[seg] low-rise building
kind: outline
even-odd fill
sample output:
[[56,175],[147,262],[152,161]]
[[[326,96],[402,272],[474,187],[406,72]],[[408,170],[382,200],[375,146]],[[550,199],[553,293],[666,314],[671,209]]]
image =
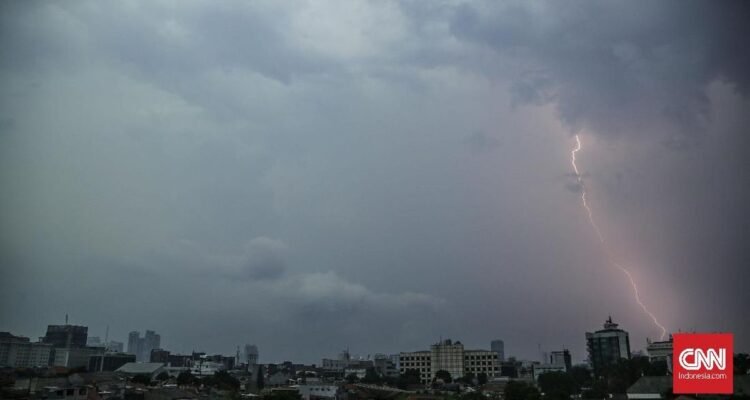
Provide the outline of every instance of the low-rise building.
[[663,341],[655,341],[653,342],[649,339],[647,339],[647,348],[646,348],[650,362],[662,361],[667,363],[668,368],[671,368],[672,362],[673,340],[670,334],[669,340]]
[[447,371],[453,379],[459,378],[469,373],[476,375],[484,374],[489,378],[500,375],[500,367],[498,359],[498,353],[490,350],[466,350],[461,342],[447,339],[431,346],[430,351],[404,352],[399,354],[399,371],[402,375],[409,370],[418,370],[423,383],[427,383],[433,380],[437,372],[441,370]]
[[6,332],[0,332],[0,366],[5,366],[15,368],[22,368],[45,367],[49,365],[53,348],[51,344],[30,342],[29,338],[20,336],[16,336]]
[[166,371],[163,363],[143,363],[131,362],[125,364],[116,370],[117,373],[130,378],[137,376],[143,376],[147,377],[151,380],[153,380],[160,374]]
[[540,375],[551,372],[566,372],[566,369],[564,365],[542,364],[532,364],[531,367],[533,380],[538,381]]
[[295,386],[303,400],[326,399],[332,399],[337,400],[341,397],[342,391],[337,385],[324,385],[316,384],[312,385],[306,384]]
[[89,358],[88,371],[93,372],[114,371],[127,363],[136,362],[136,356],[128,353],[105,353],[107,354],[94,355]]
[[87,368],[89,365],[89,361],[92,356],[102,356],[105,352],[104,347],[68,347],[66,348],[55,348],[54,351],[52,366],[56,366],[70,368]]

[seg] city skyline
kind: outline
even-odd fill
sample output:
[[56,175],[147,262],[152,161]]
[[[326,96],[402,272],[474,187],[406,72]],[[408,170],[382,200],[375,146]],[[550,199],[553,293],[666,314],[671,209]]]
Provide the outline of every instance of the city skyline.
[[[588,351],[589,345],[585,346],[586,350],[580,354],[571,354],[569,350],[570,346],[538,343],[537,353],[523,357],[512,352],[507,354],[504,341],[498,338],[493,338],[482,344],[466,345],[460,340],[455,341],[468,351],[492,352],[498,354],[498,361],[505,361],[511,358],[521,361],[549,362],[550,357],[559,357],[563,352],[577,364],[586,364],[590,363]],[[123,342],[118,342],[110,338],[110,343],[127,344],[126,348],[114,352],[123,352],[137,356],[138,362],[148,362],[152,350],[164,350],[177,354],[189,354],[199,352],[210,354],[233,354],[223,350],[208,349],[199,344],[193,347],[188,351],[160,344],[161,336],[151,329],[145,329],[146,335],[140,338],[140,331],[130,331]],[[351,354],[348,344],[339,355],[339,359],[345,354],[353,360],[374,360],[376,356],[384,354],[395,355],[406,352],[420,352],[415,349],[401,349],[386,351],[379,349],[360,349]],[[325,365],[325,359],[330,359],[332,354],[320,354],[310,359],[300,358],[292,358],[276,359],[273,354],[267,354],[267,359],[260,359],[260,364],[276,364],[289,361]],[[246,360],[248,350],[255,353],[254,360],[258,360],[258,346],[254,344],[227,344],[221,348],[236,346],[240,361]],[[653,340],[641,346],[637,344],[627,348],[627,354],[649,354],[652,343],[667,343]],[[89,327],[84,325],[68,324],[67,315],[65,325],[48,325],[61,328],[68,326],[75,329],[83,328],[86,333]],[[617,328],[618,324],[609,316],[602,326],[607,330]],[[143,342],[149,334],[157,336],[156,342],[146,350]],[[435,340],[425,342],[433,345],[445,342],[442,336]],[[583,342],[588,342],[591,333],[584,331]],[[35,338],[18,332],[10,332],[22,337]],[[132,344],[130,335],[139,334],[135,337],[136,343]],[[107,347],[105,342],[93,346],[100,346]],[[661,344],[657,344],[651,351],[658,349]],[[602,331],[597,328],[591,327],[592,331]],[[735,353],[744,353],[739,348]],[[240,346],[243,346],[243,351],[239,352]],[[671,344],[671,332],[668,339]],[[498,341],[501,345],[495,346]],[[627,329],[624,336],[627,337]],[[98,340],[99,336],[93,336]],[[45,337],[39,336],[40,340]]]
[[[750,61],[743,38],[750,37],[749,2],[660,1],[656,2],[329,2],[113,3],[82,0],[67,2],[1,2],[0,7],[0,317],[0,330],[33,336],[67,313],[94,335],[126,343],[130,330],[154,329],[174,351],[188,352],[196,345],[211,353],[234,354],[237,345],[256,343],[263,358],[311,360],[348,348],[387,352],[417,350],[442,337],[485,349],[493,339],[503,339],[506,355],[532,359],[541,346],[569,349],[576,361],[586,352],[584,332],[596,330],[610,314],[629,334],[631,346],[638,350],[667,331],[732,332],[738,352],[750,349],[747,282],[750,172]],[[586,211],[597,217],[593,230]]]

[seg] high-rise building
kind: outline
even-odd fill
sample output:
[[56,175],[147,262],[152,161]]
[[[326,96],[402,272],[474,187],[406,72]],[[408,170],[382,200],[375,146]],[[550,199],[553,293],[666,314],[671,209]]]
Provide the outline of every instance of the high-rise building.
[[146,330],[144,338],[144,350],[150,354],[151,350],[160,348],[161,343],[160,342],[160,335],[156,334],[156,332],[151,330]]
[[604,324],[604,329],[593,332],[586,332],[587,347],[589,355],[589,360],[593,369],[595,376],[601,376],[604,371],[610,366],[616,363],[621,359],[629,359],[630,355],[629,336],[628,332],[618,328],[618,324],[614,323],[610,316]]
[[88,327],[83,326],[71,325],[65,324],[67,325],[48,325],[46,334],[43,338],[41,342],[50,344],[54,347],[58,348],[85,347],[87,343],[87,337]]
[[504,344],[503,340],[498,339],[496,340],[491,341],[491,351],[492,351],[498,354],[498,360],[501,362],[505,360],[504,353]]
[[133,354],[137,356],[141,353],[140,343],[140,332],[136,331],[129,332],[128,338],[127,353]]
[[244,349],[245,353],[245,360],[248,366],[253,366],[257,365],[259,355],[257,346],[255,345],[246,344]]
[[154,349],[160,349],[160,336],[155,331],[147,330],[144,337],[140,337],[140,332],[136,331],[130,332],[128,338],[128,353],[136,355],[137,361],[144,362],[148,362],[150,358],[151,352]]

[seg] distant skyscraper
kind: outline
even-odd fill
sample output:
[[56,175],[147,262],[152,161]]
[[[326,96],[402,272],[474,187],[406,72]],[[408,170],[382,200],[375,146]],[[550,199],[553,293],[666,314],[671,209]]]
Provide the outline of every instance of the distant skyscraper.
[[504,356],[504,343],[503,341],[498,339],[499,340],[493,340],[491,343],[491,351],[492,351],[498,354],[498,360],[500,361],[504,361],[505,357]]
[[160,349],[160,336],[155,331],[147,330],[144,337],[140,337],[140,332],[136,331],[130,332],[128,338],[128,353],[136,355],[137,361],[149,361],[152,349]]
[[83,326],[69,325],[48,325],[46,334],[42,340],[45,343],[52,344],[55,348],[85,347],[87,343],[87,337],[88,327]]
[[141,348],[140,346],[141,342],[140,337],[140,332],[136,331],[129,332],[128,339],[127,352],[136,355],[137,359],[141,353]]
[[630,355],[629,336],[628,332],[618,328],[618,324],[612,322],[611,316],[605,321],[604,328],[593,333],[586,332],[587,346],[590,362],[595,375],[600,376],[605,368],[616,363],[621,359],[629,359]]
[[142,351],[144,359],[149,359],[152,350],[160,348],[160,335],[156,334],[156,332],[151,330],[146,330],[145,335],[143,339],[143,344]]
[[252,366],[257,365],[259,355],[257,346],[255,345],[246,344],[245,347],[245,360],[248,365],[248,366]]

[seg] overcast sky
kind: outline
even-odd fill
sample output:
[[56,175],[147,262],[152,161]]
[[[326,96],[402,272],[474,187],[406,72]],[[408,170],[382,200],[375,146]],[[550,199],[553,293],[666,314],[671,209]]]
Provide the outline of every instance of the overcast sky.
[[130,330],[156,329],[168,350],[234,354],[236,345],[258,344],[261,362],[291,360],[317,363],[345,348],[362,355],[424,349],[441,337],[460,340],[472,348],[488,348],[491,339],[504,339],[507,354],[537,360],[542,352],[568,347],[577,361],[585,358],[585,332],[599,329],[609,314],[631,334],[631,348],[641,349],[660,332],[638,306],[625,276],[608,263],[587,220],[569,158],[576,132],[584,143],[578,159],[593,211],[617,261],[631,269],[644,302],[670,331],[734,331],[736,350],[749,351],[750,174],[750,59],[748,2],[443,2],[439,1],[147,2],[5,2],[0,7],[0,330],[33,337],[43,335],[47,324],[70,322],[89,326],[89,334],[125,341]]

